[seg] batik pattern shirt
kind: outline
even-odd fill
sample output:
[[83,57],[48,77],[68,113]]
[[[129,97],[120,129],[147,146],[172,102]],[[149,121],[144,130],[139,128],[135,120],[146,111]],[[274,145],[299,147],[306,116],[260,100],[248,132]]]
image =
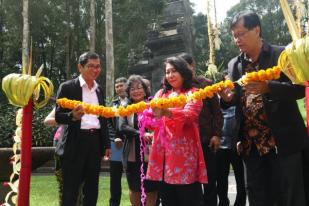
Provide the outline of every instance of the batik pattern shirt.
[[[271,133],[270,129],[268,125],[267,116],[265,112],[264,107],[263,98],[261,94],[250,94],[244,90],[241,97],[242,104],[242,108],[244,116],[243,129],[243,134],[244,140],[242,143],[244,150],[245,154],[249,154],[252,144],[255,144],[258,151],[261,155],[267,154],[271,149],[275,148],[275,140]],[[250,72],[258,70],[258,65],[253,63],[248,63],[245,68],[245,72]]]

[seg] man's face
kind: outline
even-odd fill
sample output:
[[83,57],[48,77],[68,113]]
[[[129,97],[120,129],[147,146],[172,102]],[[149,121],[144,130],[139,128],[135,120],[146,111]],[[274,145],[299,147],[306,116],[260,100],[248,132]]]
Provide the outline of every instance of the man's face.
[[257,45],[258,47],[258,41],[260,41],[260,35],[259,37],[260,32],[260,28],[259,27],[255,27],[251,29],[250,30],[245,27],[244,26],[244,20],[240,20],[233,28],[232,30],[232,34],[234,41],[236,45],[240,50],[241,52],[248,53],[246,52],[253,50]]
[[97,79],[98,76],[100,75],[101,69],[100,59],[89,59],[87,63],[83,66],[80,64],[78,64],[78,68],[80,73],[86,82],[91,82]]
[[115,91],[118,96],[122,97],[122,98],[126,96],[125,87],[125,83],[123,82],[118,82],[120,83],[116,83],[115,86]]

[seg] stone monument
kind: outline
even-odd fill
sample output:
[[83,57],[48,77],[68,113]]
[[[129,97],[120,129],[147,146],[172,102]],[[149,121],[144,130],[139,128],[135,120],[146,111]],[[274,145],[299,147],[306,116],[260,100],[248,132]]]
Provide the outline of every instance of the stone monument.
[[184,52],[193,53],[193,16],[192,18],[193,11],[188,0],[170,0],[164,10],[163,17],[163,21],[159,23],[151,23],[147,41],[142,59],[138,60],[136,64],[133,65],[128,68],[128,74],[139,74],[146,77],[147,79],[151,80],[152,86],[152,92],[157,91],[160,87],[163,75],[164,75],[162,64],[165,58],[177,55]]

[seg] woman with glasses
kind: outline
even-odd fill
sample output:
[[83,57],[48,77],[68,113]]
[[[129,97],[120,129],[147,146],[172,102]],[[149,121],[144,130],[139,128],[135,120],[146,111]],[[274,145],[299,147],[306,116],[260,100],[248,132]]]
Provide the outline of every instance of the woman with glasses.
[[[140,168],[142,164],[140,154],[140,144],[138,123],[137,114],[132,115],[127,117],[119,117],[119,129],[121,133],[125,136],[124,147],[123,164],[126,169],[126,174],[129,187],[129,191],[130,201],[133,206],[141,206],[141,173]],[[141,76],[137,75],[131,75],[128,80],[126,84],[126,90],[129,99],[128,104],[133,104],[137,103],[141,101],[146,101],[150,95],[148,88]],[[157,196],[157,190],[156,183],[145,179],[144,183],[145,191],[147,196],[146,201],[146,206],[154,206],[156,202]],[[143,163],[144,167],[144,173],[146,173],[147,167],[147,158],[144,154],[144,159]],[[152,135],[150,133],[146,133],[148,137]],[[150,137],[148,143],[151,144],[151,139]]]

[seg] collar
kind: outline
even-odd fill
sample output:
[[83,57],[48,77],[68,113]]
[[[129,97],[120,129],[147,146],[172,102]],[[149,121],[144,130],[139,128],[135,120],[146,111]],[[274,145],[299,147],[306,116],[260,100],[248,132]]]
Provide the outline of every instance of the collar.
[[[79,78],[80,86],[81,87],[83,87],[85,84],[87,87],[88,88],[89,88],[87,84],[83,77],[80,75],[79,74],[78,80]],[[94,81],[94,86],[89,90],[94,91],[98,88],[98,85],[96,81]]]
[[118,100],[121,101],[125,101],[129,98],[126,97],[122,98],[119,96],[118,95]]
[[[258,63],[262,55],[267,55],[269,54],[271,49],[269,44],[263,40],[262,39],[263,43],[262,46],[261,51],[257,60]],[[251,62],[252,64],[252,61],[250,59],[245,53],[241,52],[238,56],[238,60],[240,61],[243,60],[247,62]]]

